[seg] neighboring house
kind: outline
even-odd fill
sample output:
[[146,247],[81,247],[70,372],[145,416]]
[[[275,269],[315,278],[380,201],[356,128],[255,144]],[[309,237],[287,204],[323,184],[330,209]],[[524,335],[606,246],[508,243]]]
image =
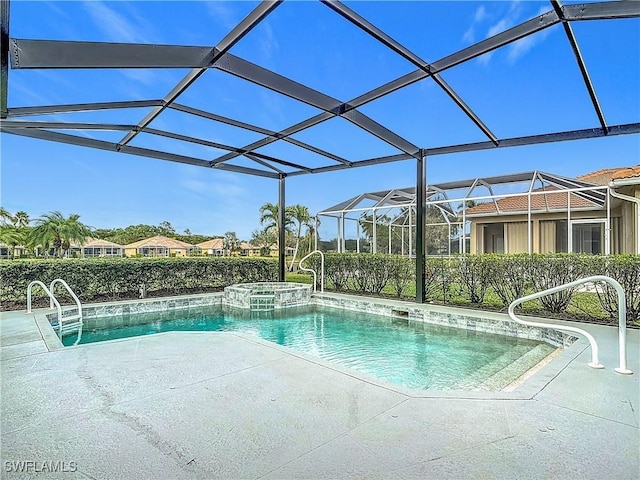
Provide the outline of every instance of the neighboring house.
[[[274,244],[269,247],[269,256],[276,256],[276,258],[279,254],[278,244]],[[285,248],[285,255],[287,256],[291,256],[294,254],[295,248],[287,246]]]
[[241,242],[240,247],[240,256],[260,256],[261,252],[261,249],[246,242]]
[[260,256],[260,248],[253,246],[246,242],[240,242],[240,249],[236,252],[228,252],[223,247],[224,240],[221,238],[218,238],[210,240],[197,244],[202,250],[205,255],[214,256],[226,256],[230,255],[237,256]]
[[124,246],[101,239],[87,238],[84,244],[80,247],[81,251],[81,255],[83,258],[102,257],[124,257]]
[[167,257],[171,256],[182,257],[189,256],[192,251],[200,251],[200,247],[193,245],[174,239],[163,236],[155,236],[150,238],[141,240],[124,246],[124,252],[126,256],[133,256],[140,255],[146,257]]
[[196,245],[201,248],[203,254],[210,256],[225,256],[225,251],[223,247],[223,238],[216,238],[200,243]]
[[471,222],[470,241],[470,253],[556,253],[565,252],[603,254],[616,253],[640,253],[638,232],[640,200],[640,165],[631,167],[602,169],[573,179],[558,178],[558,184],[532,190],[522,195],[518,194],[479,204],[465,210],[466,220]]

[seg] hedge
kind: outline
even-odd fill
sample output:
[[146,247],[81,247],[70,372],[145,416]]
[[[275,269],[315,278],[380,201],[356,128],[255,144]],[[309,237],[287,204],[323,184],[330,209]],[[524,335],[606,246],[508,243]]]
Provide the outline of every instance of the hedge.
[[[275,281],[278,277],[278,265],[275,260],[246,258],[138,258],[82,259],[18,260],[0,262],[0,300],[4,308],[19,304],[26,305],[27,284],[36,279],[48,286],[56,277],[65,280],[83,302],[116,300],[141,297],[141,291],[150,296],[157,294],[175,295],[219,290],[234,283],[259,281]],[[33,299],[42,301],[47,298],[41,288],[33,287]],[[69,301],[62,287],[57,287],[56,292],[63,300]]]
[[[514,300],[528,294],[561,285],[590,275],[607,275],[618,281],[625,291],[626,298],[627,320],[629,325],[640,323],[640,255],[620,255],[600,256],[573,254],[534,254],[502,255],[459,255],[451,257],[428,257],[425,266],[425,292],[427,300],[445,304],[462,304],[505,309]],[[412,298],[415,294],[415,260],[394,255],[376,254],[330,253],[325,256],[325,274],[329,288],[337,291],[360,294],[376,294],[385,293],[399,297]],[[546,296],[528,306],[531,311],[569,317],[580,316],[584,319],[614,321],[617,317],[617,299],[614,289],[607,284],[600,284],[598,289],[587,294],[597,298],[599,314],[595,314],[579,305],[585,298],[581,288],[572,288],[556,294]],[[314,257],[315,268],[319,268],[319,258]],[[568,316],[570,308],[575,312]]]
[[[0,262],[0,300],[4,309],[26,304],[26,288],[31,280],[39,280],[48,285],[55,278],[65,279],[83,302],[138,298],[142,289],[148,295],[174,295],[219,290],[234,283],[258,281],[274,281],[278,278],[277,263],[274,259],[196,257],[192,258],[155,258],[18,260]],[[617,280],[625,290],[628,325],[640,324],[640,255],[597,256],[572,254],[522,254],[517,255],[462,255],[450,257],[428,257],[425,263],[425,293],[427,300],[440,303],[505,309],[516,298],[592,275],[607,275]],[[326,254],[325,275],[328,288],[337,291],[370,295],[391,295],[401,298],[412,298],[415,294],[415,260],[396,255],[378,254]],[[594,292],[586,293],[574,288],[523,306],[536,312],[564,316],[570,312],[587,320],[616,321],[618,305],[615,291],[607,284],[601,284]],[[35,288],[34,297],[42,302],[47,298],[41,289]],[[319,271],[318,256],[309,259]]]

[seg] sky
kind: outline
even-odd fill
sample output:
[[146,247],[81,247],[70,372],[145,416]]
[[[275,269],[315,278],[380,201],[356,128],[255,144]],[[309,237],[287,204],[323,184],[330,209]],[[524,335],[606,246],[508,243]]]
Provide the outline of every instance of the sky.
[[[221,235],[232,230],[244,241],[259,227],[259,206],[279,201],[277,180],[1,134],[0,202],[10,212],[25,210],[33,219],[50,211],[79,214],[82,222],[94,228],[114,228],[169,221],[180,234],[186,229],[198,234]],[[499,138],[597,127],[599,123],[562,27],[558,25],[444,72],[442,76]],[[229,52],[345,102],[411,71],[415,67],[320,3],[308,1],[286,1],[232,48]],[[215,46],[258,2],[82,1],[16,1],[11,1],[10,32],[11,38]],[[430,63],[551,9],[548,2],[518,1],[482,2],[376,2],[346,2],[354,11]],[[601,169],[640,164],[640,134],[430,157],[426,163],[429,184],[536,170],[572,177]],[[164,97],[189,70],[9,70],[8,108],[38,105],[156,99]],[[608,125],[640,122],[640,18],[609,21],[576,22],[572,24]],[[486,140],[483,134],[429,78],[360,107],[361,112],[420,147],[425,148]],[[177,102],[277,131],[317,114],[319,110],[215,69],[209,69]],[[314,214],[360,193],[415,185],[415,160],[291,178],[286,179],[286,204],[304,204]],[[400,151],[341,118],[333,118],[293,137],[353,161],[395,154]],[[245,146],[263,135],[170,110],[156,119],[150,126],[236,146]],[[131,144],[210,160],[221,156],[225,151],[140,133]],[[30,117],[26,120],[139,123],[148,108]],[[257,151],[304,165],[317,166],[333,163],[281,140]],[[120,141],[124,132],[91,132],[74,133],[112,142]],[[321,239],[336,236],[332,224],[320,226]],[[234,159],[235,165],[256,166],[250,159]]]

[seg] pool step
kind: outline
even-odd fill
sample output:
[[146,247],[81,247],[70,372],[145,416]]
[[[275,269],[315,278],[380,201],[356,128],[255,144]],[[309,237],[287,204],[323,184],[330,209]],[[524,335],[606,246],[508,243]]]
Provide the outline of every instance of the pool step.
[[546,357],[553,352],[553,347],[546,344],[540,344],[527,352],[508,366],[497,372],[482,383],[479,388],[483,390],[489,390],[494,391],[501,390],[521,376],[536,365]]
[[250,296],[250,310],[261,311],[270,311],[275,309],[275,294],[266,294],[260,293],[251,295]]
[[483,366],[454,385],[454,389],[476,390],[479,389],[485,390],[489,388],[483,388],[480,386],[490,378],[511,365],[518,359],[531,350],[530,346],[524,345],[517,345],[491,362]]

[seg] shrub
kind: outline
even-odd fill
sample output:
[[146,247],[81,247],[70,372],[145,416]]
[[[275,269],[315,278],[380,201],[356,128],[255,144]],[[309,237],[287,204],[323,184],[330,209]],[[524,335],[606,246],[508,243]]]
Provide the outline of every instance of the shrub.
[[504,306],[510,305],[513,301],[525,295],[529,284],[528,279],[528,269],[530,268],[531,258],[528,254],[507,255],[485,254],[486,273],[488,277],[489,284],[502,302]]
[[454,265],[458,273],[457,278],[459,279],[462,290],[466,295],[469,301],[473,304],[480,304],[483,302],[489,282],[488,262],[486,260],[484,255],[463,255],[455,258]]
[[413,259],[396,255],[395,255],[390,258],[389,265],[389,282],[392,286],[393,290],[397,297],[401,297],[406,288],[410,283],[415,281],[415,267]]
[[[156,292],[173,295],[218,289],[238,282],[272,281],[277,280],[277,262],[265,259],[233,258],[180,257],[176,258],[146,258],[21,260],[0,262],[0,302],[25,303],[28,284],[35,279],[49,285],[56,277],[65,280],[83,302],[100,300],[116,300],[122,298],[134,298],[138,296],[141,288],[149,294]],[[46,295],[40,288],[33,288],[33,299],[46,299]],[[60,298],[69,302],[69,297],[61,293]],[[55,290],[57,295],[63,290]]]

